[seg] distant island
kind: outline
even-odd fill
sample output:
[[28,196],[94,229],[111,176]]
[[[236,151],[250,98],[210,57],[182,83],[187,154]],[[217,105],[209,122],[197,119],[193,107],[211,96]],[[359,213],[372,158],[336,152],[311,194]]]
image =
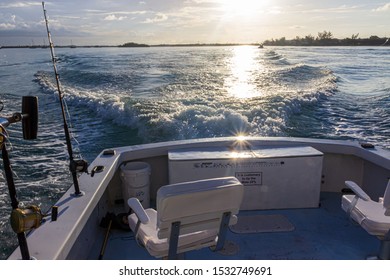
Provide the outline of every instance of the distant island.
[[284,37],[277,39],[273,39],[264,41],[263,44],[265,46],[390,46],[389,38],[383,37],[382,38],[374,35],[367,38],[359,38],[359,33],[353,35],[349,38],[340,39],[334,38],[332,33],[329,31],[322,31],[324,32],[319,32],[317,37],[310,35],[303,37],[296,36],[294,39],[289,40]]
[[119,47],[149,47],[151,46],[146,44],[142,44],[131,42],[127,43],[126,43],[122,45],[117,46]]
[[257,43],[244,44],[236,43],[192,43],[172,44],[160,44],[154,45],[140,44],[132,42],[128,43],[126,43],[122,45],[117,46],[120,47],[193,47],[212,46],[230,46],[249,45],[260,45]]

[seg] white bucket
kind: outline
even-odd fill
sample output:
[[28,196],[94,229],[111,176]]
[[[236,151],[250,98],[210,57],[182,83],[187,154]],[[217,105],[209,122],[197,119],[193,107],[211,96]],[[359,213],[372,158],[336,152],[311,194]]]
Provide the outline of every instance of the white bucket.
[[149,208],[150,204],[150,179],[151,169],[149,164],[144,162],[128,162],[121,166],[121,170],[120,175],[122,183],[122,192],[126,210],[130,210],[127,204],[127,200],[132,197],[136,197],[141,203],[144,208]]

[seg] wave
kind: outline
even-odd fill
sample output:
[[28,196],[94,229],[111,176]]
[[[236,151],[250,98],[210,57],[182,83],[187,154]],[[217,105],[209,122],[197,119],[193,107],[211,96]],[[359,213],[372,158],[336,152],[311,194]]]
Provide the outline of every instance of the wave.
[[267,50],[264,54],[264,56],[265,60],[272,61],[276,61],[281,62],[287,64],[288,62],[286,58],[285,57],[274,50]]
[[[64,101],[69,105],[76,107],[81,106],[86,107],[94,111],[100,116],[106,119],[111,119],[121,124],[120,114],[124,111],[124,104],[123,100],[128,95],[117,93],[113,94],[102,89],[100,90],[87,90],[61,84],[61,89]],[[41,71],[35,74],[36,81],[40,84],[43,90],[47,93],[53,94],[58,97],[58,93],[56,89],[56,85],[47,73]]]
[[[207,74],[196,73],[200,83],[194,81],[194,73],[180,70],[176,73],[164,72],[157,75],[147,74],[139,90],[132,80],[122,76],[119,82],[108,75],[108,80],[116,86],[104,84],[102,77],[105,73],[86,71],[81,78],[74,79],[75,74],[71,72],[65,72],[66,81],[63,86],[64,99],[69,106],[86,108],[96,114],[100,118],[111,121],[115,124],[128,127],[137,130],[138,136],[145,142],[203,137],[229,136],[239,133],[268,136],[283,135],[285,126],[291,115],[299,113],[303,106],[317,102],[333,93],[336,87],[336,79],[331,71],[320,67],[314,67],[302,64],[294,65],[289,64],[282,67],[276,67],[264,72],[254,72],[253,87],[260,93],[252,98],[238,98],[230,95],[221,83],[226,74],[218,76]],[[52,78],[46,72],[39,72],[35,75],[37,81],[46,93],[56,94],[56,87]],[[145,90],[147,82],[151,82],[151,89],[148,95],[139,93]],[[281,55],[271,52],[267,55],[281,59]],[[163,83],[154,80],[163,79]],[[77,84],[80,79],[83,83]]]

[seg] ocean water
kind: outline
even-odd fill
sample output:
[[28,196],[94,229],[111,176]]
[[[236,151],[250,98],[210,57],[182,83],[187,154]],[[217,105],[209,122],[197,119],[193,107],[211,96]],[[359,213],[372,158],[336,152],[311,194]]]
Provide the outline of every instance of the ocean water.
[[[267,136],[282,136],[345,139],[369,142],[384,148],[390,149],[390,47],[365,48],[361,47],[276,47],[260,49],[253,46],[231,47],[162,47],[140,48],[94,48],[56,49],[57,64],[76,156],[91,162],[101,150],[110,147],[179,139],[214,137],[241,134]],[[20,205],[37,204],[45,211],[72,185],[68,167],[68,161],[61,114],[49,49],[0,49],[0,101],[4,104],[0,116],[7,117],[21,110],[21,96],[32,95],[39,97],[39,131],[37,140],[27,141],[22,139],[21,124],[13,124],[6,129],[9,135],[9,149]],[[16,236],[9,226],[10,203],[1,160],[0,187],[0,259],[5,259],[17,245]]]

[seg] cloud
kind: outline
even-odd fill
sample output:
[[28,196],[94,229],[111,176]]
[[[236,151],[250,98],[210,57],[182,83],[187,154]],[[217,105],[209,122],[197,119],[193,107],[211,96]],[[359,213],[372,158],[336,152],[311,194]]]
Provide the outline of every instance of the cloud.
[[168,18],[169,17],[165,14],[161,13],[156,13],[154,18],[148,18],[144,21],[142,22],[145,23],[153,23],[166,21]]
[[304,29],[305,27],[301,25],[293,25],[288,28],[292,29]]
[[109,14],[111,15],[107,15],[104,19],[104,20],[109,21],[119,21],[123,20],[127,18],[126,16],[117,16],[114,14]]
[[39,2],[16,2],[18,3],[14,3],[0,4],[0,8],[22,8],[34,6],[39,6],[42,4]]
[[2,20],[2,22],[0,24],[0,30],[4,30],[23,29],[28,29],[29,27],[29,25],[20,18],[15,15],[7,14],[1,14],[0,12],[0,17]]
[[273,6],[272,8],[271,6],[267,12],[269,14],[277,15],[283,13],[282,8],[277,6]]
[[383,12],[390,11],[390,3],[388,3],[384,5],[375,9],[372,10],[375,12]]
[[15,29],[16,25],[15,24],[5,23],[0,23],[0,30],[10,30]]
[[348,14],[353,13],[364,7],[358,5],[350,6],[346,5],[342,5],[335,7],[328,7],[324,8],[318,7],[313,7],[305,8],[305,6],[301,5],[296,5],[298,6],[292,7],[294,8],[285,12],[304,14],[314,14],[312,13],[321,14],[329,13],[332,14]]

